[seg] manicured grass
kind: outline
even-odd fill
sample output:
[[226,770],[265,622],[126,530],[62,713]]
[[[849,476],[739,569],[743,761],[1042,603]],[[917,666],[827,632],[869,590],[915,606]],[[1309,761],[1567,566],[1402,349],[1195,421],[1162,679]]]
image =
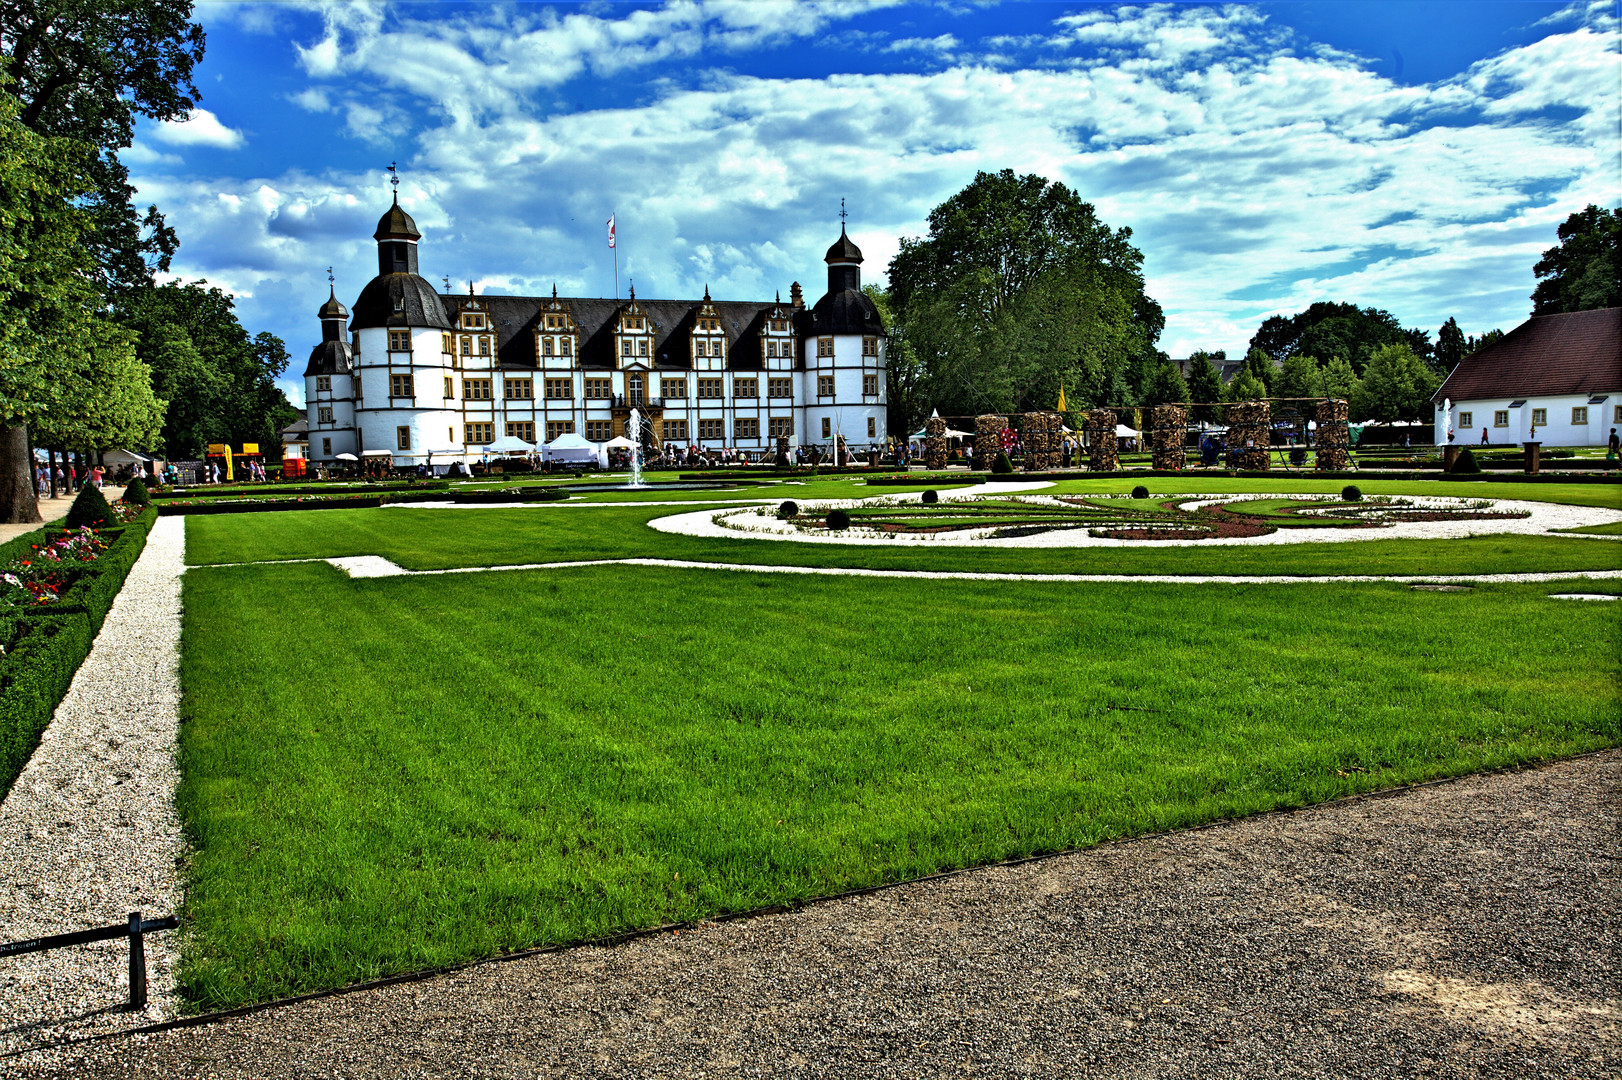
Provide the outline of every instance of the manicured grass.
[[378,554],[412,570],[604,558],[647,557],[792,565],[845,566],[899,569],[1037,573],[1405,574],[1591,570],[1622,568],[1622,548],[1588,539],[1506,535],[1452,540],[1370,540],[1263,547],[1088,549],[884,548],[747,539],[699,539],[654,531],[645,522],[681,510],[667,507],[581,507],[552,504],[523,509],[422,509],[409,507],[187,518],[187,561],[198,564]]
[[222,1007],[525,947],[716,914],[1440,776],[1615,746],[1622,737],[1616,606],[1549,601],[1550,587],[1498,586],[1461,593],[1418,593],[1399,586],[1096,586],[808,578],[620,567],[354,581],[321,563],[194,570],[185,576],[180,810],[192,841],[181,988],[194,1008]]

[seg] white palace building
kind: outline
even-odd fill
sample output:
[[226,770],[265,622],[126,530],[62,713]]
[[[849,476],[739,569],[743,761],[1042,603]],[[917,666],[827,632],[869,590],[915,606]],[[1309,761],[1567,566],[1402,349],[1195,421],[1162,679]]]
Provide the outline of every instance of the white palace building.
[[479,457],[490,443],[507,435],[535,444],[573,433],[599,445],[623,434],[632,407],[649,421],[654,442],[766,453],[782,435],[794,446],[841,438],[852,446],[886,441],[885,329],[873,303],[860,289],[861,252],[844,232],[827,253],[828,291],[808,310],[795,282],[789,303],[700,300],[638,300],[633,287],[628,300],[548,297],[441,295],[419,274],[418,229],[396,198],[377,226],[379,274],[365,286],[350,313],[332,294],[318,312],[323,334],[305,370],[309,457],[315,461],[387,450],[398,466]]

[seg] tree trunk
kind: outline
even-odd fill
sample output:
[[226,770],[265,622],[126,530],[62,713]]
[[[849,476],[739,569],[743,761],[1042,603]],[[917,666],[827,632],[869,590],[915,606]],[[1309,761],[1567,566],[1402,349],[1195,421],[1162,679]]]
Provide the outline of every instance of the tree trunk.
[[57,450],[48,448],[48,458],[47,462],[50,497],[54,500],[58,498],[57,465]]
[[42,522],[35,493],[32,461],[26,424],[0,426],[0,524],[29,524]]

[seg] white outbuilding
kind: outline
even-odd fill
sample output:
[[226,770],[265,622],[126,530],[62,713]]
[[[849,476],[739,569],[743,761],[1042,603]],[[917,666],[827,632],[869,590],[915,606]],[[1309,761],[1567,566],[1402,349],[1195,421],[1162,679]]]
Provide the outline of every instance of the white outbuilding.
[[1450,430],[1457,445],[1512,445],[1534,440],[1549,446],[1606,446],[1612,429],[1622,429],[1622,306],[1532,317],[1494,344],[1467,357],[1454,368],[1435,396],[1437,445],[1446,445]]

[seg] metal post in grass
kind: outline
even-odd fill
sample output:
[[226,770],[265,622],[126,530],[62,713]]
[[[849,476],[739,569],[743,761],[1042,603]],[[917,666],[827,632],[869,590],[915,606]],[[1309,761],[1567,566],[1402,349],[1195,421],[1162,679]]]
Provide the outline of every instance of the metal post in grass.
[[146,969],[144,955],[144,943],[141,913],[137,911],[129,913],[130,950],[129,955],[129,1011],[139,1011],[145,1008],[147,1000]]

